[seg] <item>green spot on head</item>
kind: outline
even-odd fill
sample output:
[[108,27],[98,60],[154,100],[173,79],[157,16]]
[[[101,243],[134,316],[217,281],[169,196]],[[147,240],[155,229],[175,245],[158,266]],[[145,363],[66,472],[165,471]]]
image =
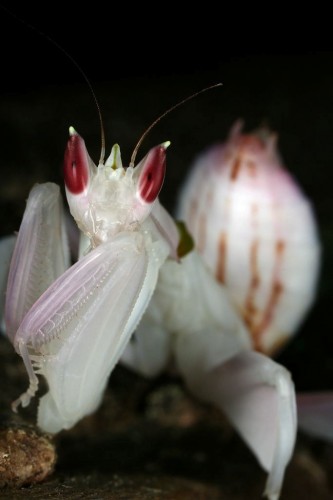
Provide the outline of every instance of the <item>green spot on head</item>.
[[114,170],[121,168],[122,168],[122,161],[121,159],[120,148],[118,144],[114,144],[112,148],[110,156],[107,160],[106,162],[106,166],[110,167]]

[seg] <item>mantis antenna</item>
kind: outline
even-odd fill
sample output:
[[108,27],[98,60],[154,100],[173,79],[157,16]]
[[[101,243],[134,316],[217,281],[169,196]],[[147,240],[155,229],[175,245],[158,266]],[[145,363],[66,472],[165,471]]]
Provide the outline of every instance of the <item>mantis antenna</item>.
[[[45,38],[66,56],[74,65],[80,73],[86,82],[91,93],[97,109],[100,126],[101,142],[101,150],[99,163],[104,163],[105,151],[105,134],[101,109],[97,97],[90,81],[83,69],[71,54],[54,39],[41,30],[24,19],[21,18],[9,9],[1,4],[0,7],[11,16],[34,31],[39,35]],[[222,83],[217,83],[196,92],[177,103],[163,113],[156,119],[153,122],[144,132],[137,143],[134,149],[131,157],[130,166],[134,166],[137,153],[143,141],[155,125],[171,112],[206,91],[214,89],[223,85]]]
[[1,8],[11,16],[15,19],[35,32],[39,35],[45,38],[59,50],[72,62],[86,82],[91,93],[94,101],[97,108],[100,126],[101,140],[101,150],[99,163],[103,163],[105,155],[105,135],[101,110],[97,97],[90,81],[83,69],[71,54],[54,39],[41,30],[24,19],[23,19],[18,16],[4,5],[0,4],[0,8]]
[[194,93],[194,94],[190,95],[174,105],[163,113],[156,119],[153,122],[144,132],[141,136],[134,149],[131,157],[130,166],[134,167],[136,155],[143,141],[154,126],[166,116],[177,108],[201,94],[209,90],[214,89],[223,85],[221,82],[216,84],[212,85]]

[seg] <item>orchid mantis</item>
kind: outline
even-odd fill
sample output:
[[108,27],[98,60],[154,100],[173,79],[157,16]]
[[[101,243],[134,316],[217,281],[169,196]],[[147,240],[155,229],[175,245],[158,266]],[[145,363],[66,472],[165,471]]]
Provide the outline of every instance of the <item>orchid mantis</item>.
[[224,411],[269,474],[265,493],[270,500],[279,498],[285,469],[293,452],[296,430],[295,392],[289,372],[266,356],[253,351],[251,337],[224,287],[217,283],[195,249],[184,255],[179,249],[185,236],[179,232],[173,220],[157,199],[164,180],[166,143],[152,149],[136,167],[122,168],[119,146],[115,145],[108,160],[96,167],[88,155],[82,138],[71,128],[64,163],[66,193],[70,210],[82,234],[80,259],[69,268],[68,246],[61,197],[57,186],[50,183],[35,186],[31,191],[14,250],[9,271],[5,309],[5,321],[7,334],[24,363],[29,377],[29,388],[12,404],[15,411],[19,405],[27,406],[38,389],[38,375],[45,377],[49,390],[40,400],[37,422],[41,429],[53,433],[70,428],[84,416],[95,411],[101,401],[109,377],[118,360],[145,376],[153,376],[166,369],[172,359],[189,388],[200,399],[215,404]]
[[[98,169],[92,163],[86,152],[83,141],[72,129],[65,160],[65,177],[66,189],[72,212],[90,240],[91,250],[68,270],[68,254],[59,188],[52,184],[37,185],[31,192],[15,248],[9,272],[5,311],[5,320],[8,336],[23,359],[29,376],[30,387],[13,405],[14,409],[20,404],[26,407],[38,388],[36,372],[44,375],[51,389],[41,400],[38,419],[38,426],[53,433],[70,427],[85,415],[95,410],[99,403],[110,372],[118,360],[150,299],[156,284],[159,268],[171,250],[166,237],[161,236],[158,227],[159,222],[151,213],[158,209],[154,204],[164,178],[166,144],[154,148],[137,168],[130,167],[125,171],[122,166],[118,146],[114,147],[108,161]],[[80,349],[74,339],[78,334],[82,343]],[[110,214],[111,206],[117,206],[117,210]],[[166,216],[161,208],[158,216]]]

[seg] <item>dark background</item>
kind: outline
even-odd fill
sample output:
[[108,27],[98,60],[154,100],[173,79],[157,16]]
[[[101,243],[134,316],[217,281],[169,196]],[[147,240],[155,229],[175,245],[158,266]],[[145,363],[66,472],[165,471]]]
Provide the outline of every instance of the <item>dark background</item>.
[[[69,126],[73,125],[84,138],[91,157],[97,162],[100,154],[100,136],[98,114],[89,87],[76,65],[82,68],[94,89],[102,111],[108,154],[114,141],[120,143],[124,165],[128,163],[132,152],[142,133],[161,113],[192,93],[221,81],[224,87],[207,92],[176,110],[160,122],[144,141],[138,154],[138,160],[153,146],[169,139],[172,144],[168,151],[168,168],[161,199],[171,212],[174,208],[178,190],[196,155],[216,141],[223,141],[235,120],[242,117],[249,132],[264,122],[278,133],[280,151],[285,163],[312,202],[317,218],[323,253],[317,300],[299,332],[277,359],[291,370],[297,390],[333,389],[333,346],[331,314],[333,291],[333,203],[332,194],[333,166],[333,51],[306,47],[303,41],[312,39],[312,33],[297,36],[303,49],[283,48],[286,23],[277,23],[277,33],[271,28],[271,11],[262,14],[258,28],[249,17],[246,33],[239,20],[246,24],[247,15],[241,6],[236,14],[215,12],[208,4],[193,6],[182,16],[176,7],[161,3],[147,9],[143,3],[132,6],[113,2],[106,5],[97,1],[85,7],[80,2],[67,2],[65,7],[50,2],[41,4],[7,2],[15,16],[0,9],[0,236],[14,233],[19,227],[29,190],[35,182],[53,181],[62,185],[62,162]],[[204,410],[200,406],[180,411],[179,421],[170,426],[168,419],[177,420],[178,385],[164,379],[150,383],[118,366],[113,374],[101,408],[91,419],[85,419],[70,432],[61,434],[57,443],[59,458],[56,473],[43,485],[35,485],[31,495],[40,498],[62,495],[74,498],[90,494],[106,498],[119,486],[124,498],[133,498],[141,483],[128,493],[126,475],[133,481],[133,472],[156,481],[162,498],[194,498],[193,494],[168,497],[166,485],[174,486],[177,477],[201,481],[206,485],[219,484],[219,498],[260,498],[265,477],[246,448],[228,430],[223,433],[220,419],[212,410],[200,420],[195,414]],[[330,498],[332,488],[332,446],[306,439],[300,440],[285,483],[283,499],[306,498]],[[4,339],[0,337],[2,362],[1,408],[8,409],[13,398],[26,387],[26,374],[21,362]],[[162,397],[159,417],[153,421],[147,417],[154,394]],[[194,415],[194,422],[183,427],[180,416]],[[259,48],[251,49],[252,34],[260,38]],[[35,422],[36,408],[30,406],[30,421]],[[325,486],[326,474],[331,488],[329,494]],[[169,389],[176,393],[175,408]],[[24,488],[14,494],[26,496]],[[148,498],[146,488],[144,494],[135,498]],[[308,488],[311,482],[320,489]],[[125,482],[125,496],[120,482]],[[180,398],[180,406],[184,401],[185,393]],[[279,52],[269,46],[280,46]],[[48,37],[61,46],[61,51]],[[298,23],[297,34],[303,28]]]
[[[115,141],[120,143],[124,164],[129,162],[131,152],[142,133],[157,116],[188,95],[215,83],[222,82],[224,87],[210,91],[179,108],[158,124],[144,142],[138,155],[139,160],[151,146],[169,139],[173,144],[168,153],[168,171],[161,197],[167,208],[173,209],[178,189],[192,161],[200,151],[214,142],[224,139],[234,121],[242,116],[247,131],[265,122],[279,134],[279,147],[285,162],[313,203],[323,244],[323,263],[317,302],[298,336],[279,359],[291,369],[298,387],[302,389],[331,389],[333,384],[333,346],[330,308],[332,304],[332,248],[333,68],[333,50],[252,50],[244,43],[244,50],[236,49],[232,39],[223,36],[223,29],[210,39],[194,25],[174,22],[175,15],[155,13],[153,21],[132,11],[106,13],[98,3],[86,7],[74,2],[63,8],[48,4],[11,6],[14,16],[0,9],[1,80],[0,85],[1,183],[0,187],[1,213],[1,235],[18,229],[28,191],[35,182],[52,181],[62,183],[61,166],[69,125],[74,125],[84,138],[92,158],[98,162],[100,146],[98,113],[88,86],[72,59],[81,67],[93,87],[101,108],[107,140],[107,154]],[[48,38],[60,45],[63,50],[59,50]]]

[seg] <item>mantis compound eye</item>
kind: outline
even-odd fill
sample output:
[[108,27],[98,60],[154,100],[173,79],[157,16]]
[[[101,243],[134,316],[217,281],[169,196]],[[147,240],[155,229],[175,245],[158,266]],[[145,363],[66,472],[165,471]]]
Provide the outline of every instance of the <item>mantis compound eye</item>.
[[165,152],[170,143],[171,142],[166,142],[151,149],[147,155],[138,166],[137,171],[139,175],[138,182],[137,195],[142,202],[148,204],[153,203],[158,196],[164,181],[166,166],[166,156]]
[[80,194],[85,190],[88,184],[90,167],[89,168],[90,159],[86,149],[84,141],[72,126],[70,129],[70,136],[67,145],[64,157],[64,177],[66,188],[73,194]]

